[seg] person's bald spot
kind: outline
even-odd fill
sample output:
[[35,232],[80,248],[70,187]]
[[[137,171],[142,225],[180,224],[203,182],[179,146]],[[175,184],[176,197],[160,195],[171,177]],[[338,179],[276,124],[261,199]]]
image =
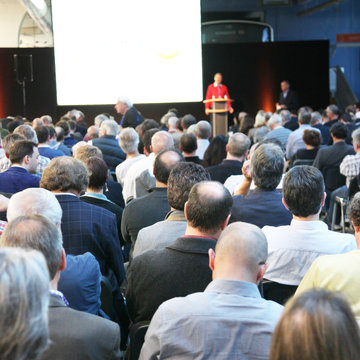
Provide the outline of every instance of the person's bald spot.
[[163,153],[159,154],[160,160],[169,168],[170,168],[177,163],[182,160],[180,155],[178,152],[170,150],[168,150]]
[[174,147],[174,143],[173,138],[168,132],[164,131],[159,131],[155,133],[151,139],[151,143],[152,151],[156,154],[160,153],[162,150],[175,148]]
[[[224,195],[224,188],[222,184],[218,182],[212,181],[204,181],[197,184],[196,183],[197,188],[197,192],[199,196],[199,200],[205,199],[205,197],[208,199],[219,199],[223,197]],[[189,197],[190,202],[191,201],[191,197]]]
[[261,229],[254,225],[242,222],[231,223],[227,228],[225,228],[218,240],[215,251],[216,255],[215,260],[215,267],[218,269],[224,266],[228,267],[229,266],[242,269],[252,273],[258,269],[258,264],[265,264],[268,254],[268,247],[267,240]]

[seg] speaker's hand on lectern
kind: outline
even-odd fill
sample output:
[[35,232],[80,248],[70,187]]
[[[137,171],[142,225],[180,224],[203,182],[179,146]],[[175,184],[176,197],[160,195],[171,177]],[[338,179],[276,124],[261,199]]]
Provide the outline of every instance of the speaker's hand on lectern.
[[210,109],[206,108],[205,110],[205,114],[208,115],[210,114]]
[[234,113],[234,110],[231,106],[229,109],[229,113],[232,114]]

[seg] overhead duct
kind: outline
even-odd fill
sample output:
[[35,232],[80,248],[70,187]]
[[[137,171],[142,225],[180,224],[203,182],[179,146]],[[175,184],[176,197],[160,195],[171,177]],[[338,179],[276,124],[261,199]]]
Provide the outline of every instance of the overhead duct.
[[19,0],[21,4],[25,7],[28,13],[38,26],[44,33],[52,33],[52,26],[51,13],[49,8],[45,1],[46,0]]

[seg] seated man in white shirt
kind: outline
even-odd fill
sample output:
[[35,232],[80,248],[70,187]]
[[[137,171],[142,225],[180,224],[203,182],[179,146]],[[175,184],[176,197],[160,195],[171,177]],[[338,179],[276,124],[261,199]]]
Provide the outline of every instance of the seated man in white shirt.
[[356,242],[354,236],[350,234],[337,233],[329,230],[326,224],[319,220],[319,215],[326,198],[323,176],[319,170],[311,166],[295,166],[285,175],[283,183],[283,205],[294,215],[290,225],[276,227],[266,226],[262,229],[267,238],[269,248],[268,269],[264,277],[269,280],[288,285],[298,285],[316,258],[322,255],[343,253],[356,249]]
[[204,154],[210,143],[209,139],[211,135],[212,129],[211,125],[208,121],[204,120],[200,120],[196,125],[195,130],[195,134],[197,139],[197,143],[198,147],[196,152],[196,156],[197,156],[202,160],[204,156]]
[[155,359],[159,358],[188,359],[268,359],[270,343],[273,330],[283,310],[283,306],[262,298],[257,287],[266,269],[267,247],[266,238],[260,229],[254,225],[238,222],[228,226],[223,232],[218,240],[215,251],[209,248],[209,266],[212,271],[213,281],[206,287],[205,291],[171,299],[163,303],[155,313],[145,337],[145,341],[139,359]]

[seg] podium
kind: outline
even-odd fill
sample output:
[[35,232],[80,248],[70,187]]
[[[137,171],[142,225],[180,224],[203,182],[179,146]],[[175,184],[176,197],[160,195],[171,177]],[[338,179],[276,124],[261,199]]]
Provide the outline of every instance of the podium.
[[205,104],[209,103],[213,103],[213,107],[210,111],[210,116],[212,128],[212,133],[214,137],[218,135],[222,135],[227,136],[228,130],[228,107],[226,103],[234,101],[231,99],[218,98],[205,100],[202,102]]

